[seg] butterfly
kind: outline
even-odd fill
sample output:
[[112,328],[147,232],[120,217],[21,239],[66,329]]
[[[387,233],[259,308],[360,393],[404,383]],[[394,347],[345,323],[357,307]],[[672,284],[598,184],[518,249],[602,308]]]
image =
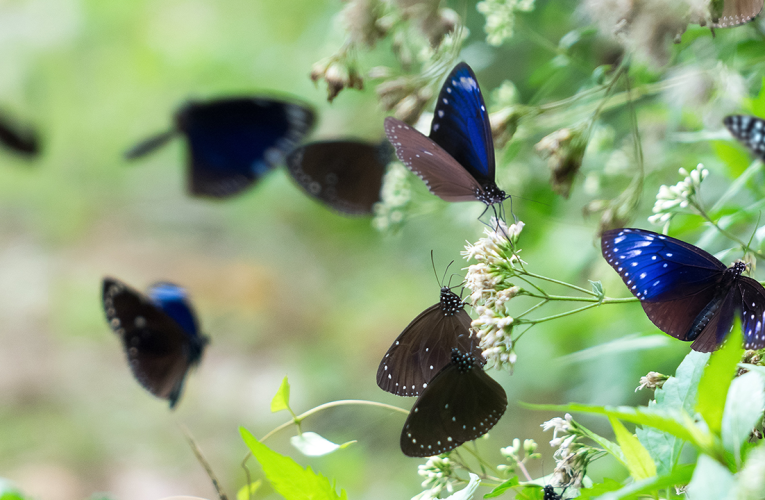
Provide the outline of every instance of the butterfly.
[[715,4],[722,7],[716,12],[712,12],[713,16],[713,21],[710,27],[721,28],[733,27],[750,22],[758,16],[762,10],[764,4],[763,0],[724,0],[721,2],[709,2],[713,9]]
[[163,145],[179,133],[187,139],[189,176],[188,185],[191,195],[218,198],[226,198],[241,192],[283,161],[286,155],[295,148],[312,127],[314,120],[314,112],[304,105],[262,97],[232,97],[202,102],[192,101],[181,107],[175,115],[173,129],[143,141],[125,154],[127,159],[139,158]]
[[133,375],[142,386],[157,397],[168,400],[171,409],[175,407],[181,394],[187,372],[199,363],[209,338],[200,333],[196,317],[184,289],[171,283],[158,283],[151,286],[145,296],[114,278],[104,278],[102,289],[103,306],[110,326],[122,341]]
[[415,318],[396,339],[386,353],[379,365],[377,373],[377,384],[382,389],[398,396],[416,396],[427,387],[434,375],[451,361],[453,347],[473,355],[476,363],[482,366],[486,363],[482,352],[473,341],[470,317],[464,309],[464,302],[455,293],[445,286],[441,288],[439,303],[428,308]]
[[737,262],[729,268],[706,251],[671,237],[640,229],[623,228],[603,232],[601,244],[604,258],[620,275],[633,294],[637,297],[650,320],[662,331],[683,341],[692,341],[691,349],[702,352],[712,352],[722,343],[732,327],[735,310],[740,312],[746,350],[765,348],[765,288],[756,280],[742,275],[746,268],[745,263]]
[[503,201],[509,197],[495,184],[495,164],[493,140],[488,115],[480,89],[472,69],[465,63],[460,63],[450,72],[439,93],[429,138],[403,122],[391,117],[385,118],[385,131],[389,141],[394,147],[398,158],[413,172],[422,178],[431,192],[446,201],[453,202],[478,200],[486,204],[487,208]]
[[564,491],[565,492],[566,487],[563,492],[560,494],[556,493],[554,487],[551,485],[546,485],[543,489],[543,500],[562,500]]
[[388,143],[376,144],[359,141],[346,140],[337,141],[313,142],[292,151],[287,157],[286,162],[288,171],[297,184],[310,196],[315,198],[337,211],[351,215],[372,215],[374,204],[380,201],[380,192],[385,169],[391,158],[392,154]]
[[38,155],[40,150],[38,137],[36,132],[30,129],[20,127],[3,114],[0,114],[0,143],[9,150],[15,153],[26,156],[34,156]]
[[765,162],[765,120],[753,116],[741,115],[732,115],[724,118],[724,123],[732,135],[751,150],[757,156]]
[[441,369],[422,392],[412,408],[401,433],[400,445],[404,454],[411,457],[423,457],[437,455],[451,450],[465,442],[474,440],[486,433],[496,424],[506,410],[507,400],[504,389],[483,370],[482,363],[472,354],[455,347],[451,352],[451,361]]

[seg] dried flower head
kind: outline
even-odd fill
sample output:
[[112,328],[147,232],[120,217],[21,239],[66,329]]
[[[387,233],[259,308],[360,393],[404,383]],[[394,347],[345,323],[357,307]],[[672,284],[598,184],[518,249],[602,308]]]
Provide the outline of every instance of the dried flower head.
[[485,31],[487,35],[487,43],[491,45],[498,46],[513,36],[514,30],[516,12],[528,12],[534,10],[534,0],[483,0],[476,5],[477,10],[486,17]]
[[405,219],[404,215],[411,199],[411,186],[409,181],[410,177],[409,171],[399,162],[393,162],[389,165],[384,177],[381,192],[381,201],[374,206],[375,215],[372,223],[375,228],[381,232],[394,231],[400,228]]
[[640,379],[640,384],[635,390],[635,392],[644,388],[650,388],[652,389],[661,388],[669,377],[660,373],[651,371]]
[[554,190],[566,198],[569,196],[572,183],[581,166],[587,144],[589,127],[587,123],[577,127],[560,129],[545,137],[536,144],[535,148],[543,158],[548,158],[548,166],[551,171],[551,183]]
[[356,70],[354,66],[348,63],[344,60],[339,60],[331,56],[313,64],[310,76],[315,83],[322,79],[327,83],[328,101],[332,102],[337,95],[345,88],[355,88],[359,90],[363,89],[363,80]]
[[378,40],[385,36],[386,32],[382,24],[378,22],[383,13],[383,3],[379,0],[348,0],[342,14],[344,22],[348,35],[350,43],[355,44],[362,44],[370,48],[372,48]]

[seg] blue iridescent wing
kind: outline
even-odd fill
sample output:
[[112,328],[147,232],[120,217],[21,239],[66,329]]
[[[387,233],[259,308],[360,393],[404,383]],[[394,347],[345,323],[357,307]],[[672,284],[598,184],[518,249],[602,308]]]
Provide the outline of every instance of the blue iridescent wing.
[[482,187],[495,184],[495,166],[494,149],[491,128],[485,104],[474,73],[466,63],[459,63],[452,71],[446,79],[439,94],[431,127],[430,138],[450,155],[471,174]]
[[765,288],[757,281],[748,277],[740,276],[737,281],[733,291],[734,296],[733,300],[735,308],[740,308],[741,319],[744,338],[744,348],[757,350],[765,347]]
[[[187,372],[200,361],[203,350],[208,341],[206,337],[196,334],[192,335],[183,328],[152,299],[142,294],[113,278],[104,278],[102,289],[102,301],[107,320],[115,333],[120,337],[133,375],[142,386],[157,397],[168,400],[171,408],[175,406],[181,394]],[[175,300],[165,300],[164,304],[172,311]],[[189,308],[189,314],[194,315]]]
[[285,157],[302,139],[309,131],[314,121],[313,112],[307,107],[292,103],[264,98],[231,98],[201,103],[190,103],[180,110],[176,117],[177,128],[187,136],[190,168],[189,190],[193,195],[223,198],[239,193],[283,161]]
[[765,160],[765,120],[753,116],[741,115],[732,115],[724,118],[724,123],[732,135],[747,147],[760,159]]
[[198,323],[194,312],[188,299],[187,293],[184,288],[174,284],[165,282],[161,282],[153,285],[149,288],[147,294],[152,301],[166,314],[177,323],[186,334],[192,337],[199,337]]

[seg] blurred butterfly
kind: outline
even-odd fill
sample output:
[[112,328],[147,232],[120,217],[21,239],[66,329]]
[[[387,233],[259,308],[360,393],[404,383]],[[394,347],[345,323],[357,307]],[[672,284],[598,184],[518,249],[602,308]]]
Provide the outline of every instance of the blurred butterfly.
[[450,362],[440,370],[423,391],[415,403],[405,423],[400,440],[400,445],[404,454],[411,457],[424,457],[436,455],[450,451],[465,442],[474,440],[486,433],[493,427],[505,412],[507,405],[507,399],[504,389],[484,372],[481,362],[473,355],[456,348],[452,349]]
[[399,158],[410,170],[422,178],[431,192],[446,201],[453,202],[478,200],[486,204],[488,208],[509,198],[495,183],[495,164],[493,140],[487,111],[474,73],[466,63],[459,63],[446,79],[439,94],[429,138],[403,122],[391,117],[385,118],[385,131]]
[[295,148],[312,127],[314,120],[313,111],[304,105],[262,97],[232,97],[203,102],[189,102],[179,109],[174,118],[174,129],[148,139],[134,147],[125,154],[127,159],[138,158],[165,144],[178,133],[183,134],[187,140],[189,177],[189,190],[191,195],[224,198],[238,194],[283,161],[286,155]]
[[633,294],[637,297],[650,320],[662,331],[683,341],[692,341],[692,349],[702,352],[711,352],[721,344],[732,327],[735,312],[740,311],[746,349],[760,349],[765,347],[765,333],[763,329],[765,321],[765,289],[755,280],[742,275],[747,266],[739,261],[729,268],[709,253],[685,242],[646,230],[624,228],[605,231],[602,236],[602,252],[605,259],[620,275]]
[[472,354],[476,363],[482,366],[486,363],[482,352],[475,343],[475,337],[471,337],[471,318],[464,309],[465,303],[447,287],[443,286],[440,293],[440,302],[428,308],[414,319],[397,338],[387,352],[379,365],[377,373],[377,384],[382,389],[398,396],[418,396],[438,372],[451,361],[453,347]]
[[763,8],[764,0],[719,0],[710,2],[712,10],[712,20],[711,27],[716,28],[722,28],[733,27],[753,21],[759,15]]
[[7,149],[15,153],[26,156],[35,156],[39,154],[39,141],[36,132],[27,128],[26,129],[19,126],[6,116],[0,113],[0,143]]
[[142,294],[113,278],[104,278],[102,290],[103,305],[109,325],[121,338],[133,375],[142,386],[157,397],[169,400],[171,410],[180,398],[187,371],[199,363],[209,338],[200,333],[196,317],[184,289],[171,283],[157,283],[149,288],[147,295]]
[[295,182],[309,195],[340,212],[351,215],[372,215],[374,204],[380,201],[380,192],[385,169],[393,155],[389,143],[375,144],[359,141],[336,141],[314,142],[293,150],[286,159],[288,170]]
[[765,162],[765,120],[753,116],[741,115],[732,115],[724,118],[724,123],[732,135],[752,151],[757,156]]
[[[563,493],[560,494],[556,493],[554,487],[550,485],[546,485],[543,489],[543,500],[562,500]],[[565,493],[565,487],[564,490]]]

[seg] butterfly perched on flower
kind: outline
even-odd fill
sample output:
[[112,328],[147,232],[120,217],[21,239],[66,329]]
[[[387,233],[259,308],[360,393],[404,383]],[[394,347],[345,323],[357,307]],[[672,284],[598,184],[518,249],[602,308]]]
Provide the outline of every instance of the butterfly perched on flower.
[[417,396],[425,389],[432,378],[451,361],[453,347],[473,355],[476,363],[483,367],[485,361],[472,333],[470,317],[464,309],[465,303],[445,285],[440,291],[440,301],[419,314],[402,332],[387,351],[379,365],[377,373],[377,384],[383,390],[401,396]]
[[191,195],[218,198],[226,198],[239,193],[254,183],[276,166],[284,161],[286,155],[295,148],[312,127],[314,120],[314,112],[305,105],[264,97],[232,97],[201,102],[191,101],[181,107],[175,115],[173,129],[143,141],[125,154],[127,159],[139,158],[161,146],[178,134],[184,135],[187,143],[189,176],[188,187]]
[[692,342],[692,350],[709,353],[719,347],[731,329],[736,311],[740,314],[746,349],[760,349],[765,347],[765,288],[756,280],[742,275],[746,268],[745,263],[737,262],[729,268],[706,251],[677,239],[642,229],[622,228],[603,232],[601,243],[603,257],[619,274],[632,293],[637,297],[650,320],[662,331],[678,339]]
[[429,136],[425,136],[402,121],[389,117],[385,119],[385,131],[390,143],[395,147],[397,157],[413,172],[422,178],[432,193],[449,202],[468,201],[480,201],[490,207],[503,201],[509,197],[495,184],[495,162],[493,140],[487,110],[474,73],[465,62],[457,64],[447,77],[439,93]]
[[421,393],[405,422],[400,438],[400,446],[404,454],[411,457],[423,457],[437,455],[449,451],[466,442],[474,440],[485,434],[495,425],[505,412],[507,405],[507,398],[504,389],[483,370],[483,363],[473,354],[453,347],[450,361],[433,377],[428,385]]
[[102,286],[102,304],[110,327],[120,337],[131,369],[137,381],[146,389],[157,397],[168,400],[171,409],[175,407],[181,394],[187,372],[199,363],[209,338],[200,333],[196,317],[185,290],[171,283],[158,283],[151,286],[146,296],[113,278],[104,278]]
[[765,120],[753,116],[743,115],[732,115],[724,118],[723,122],[733,136],[751,150],[756,156],[765,162]]
[[17,154],[30,157],[38,155],[40,150],[38,135],[35,131],[27,127],[22,127],[4,114],[0,114],[0,144],[8,150]]
[[374,204],[380,201],[380,192],[386,167],[392,156],[392,151],[387,141],[381,144],[352,140],[311,142],[294,150],[287,156],[286,162],[288,171],[297,184],[310,196],[339,212],[349,215],[372,215]]

